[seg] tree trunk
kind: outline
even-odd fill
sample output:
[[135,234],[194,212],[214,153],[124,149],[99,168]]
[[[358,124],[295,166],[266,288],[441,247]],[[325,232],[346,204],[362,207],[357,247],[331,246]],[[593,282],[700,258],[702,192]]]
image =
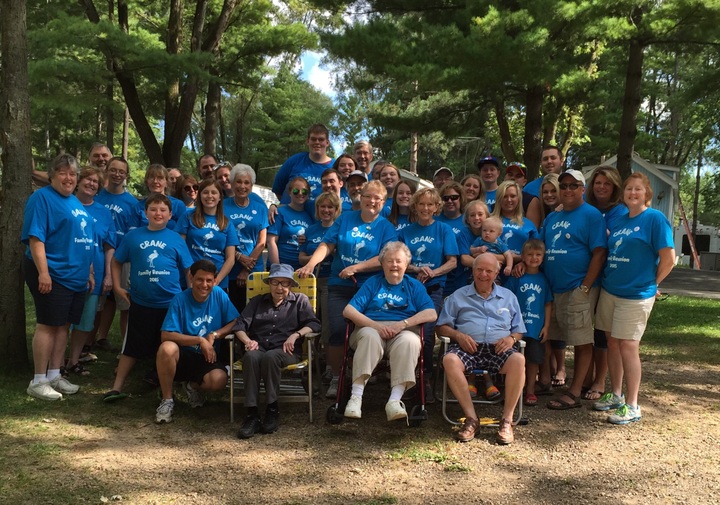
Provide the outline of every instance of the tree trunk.
[[[641,94],[642,74],[644,55],[644,44],[639,38],[635,38],[630,41],[629,48],[625,87],[623,102],[623,109],[620,126],[617,159],[617,168],[623,181],[632,174],[632,158],[634,143],[637,133],[636,119],[641,103]],[[632,17],[637,27],[642,19],[642,9],[636,8],[633,13]]]
[[693,201],[693,218],[691,234],[694,239],[697,239],[698,212],[699,199],[700,195],[701,174],[701,170],[703,162],[704,144],[704,139],[699,142],[696,175],[695,187]]
[[542,153],[543,129],[543,118],[542,113],[543,109],[544,89],[540,86],[532,86],[526,92],[526,104],[525,131],[523,144],[524,148],[524,162],[528,171],[527,180],[534,180],[539,174],[539,170]]
[[122,147],[122,158],[128,159],[129,136],[130,118],[129,111],[127,107],[125,107],[124,112],[123,130]]
[[212,80],[208,83],[207,99],[205,109],[205,122],[203,146],[205,153],[210,153],[214,154],[218,153],[217,144],[219,117],[221,94],[221,87],[218,81]]
[[417,175],[418,147],[418,132],[412,132],[410,140],[410,150],[409,171]]
[[21,266],[24,248],[19,240],[22,228],[24,203],[30,193],[31,162],[30,110],[28,88],[28,54],[26,12],[26,2],[22,0],[0,0],[0,53],[3,57],[0,78],[0,139],[2,147],[2,190],[0,197],[0,296],[0,370],[7,372],[25,371],[29,364],[27,343],[23,279]]
[[501,149],[506,160],[514,161],[518,160],[516,152],[512,144],[512,142],[509,125],[507,119],[504,102],[502,98],[498,98],[495,103],[495,111],[501,142]]

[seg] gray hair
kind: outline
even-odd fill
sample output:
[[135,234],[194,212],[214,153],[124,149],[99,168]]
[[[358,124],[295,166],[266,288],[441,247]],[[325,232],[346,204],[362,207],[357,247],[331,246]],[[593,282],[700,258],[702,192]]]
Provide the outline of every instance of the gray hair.
[[496,272],[499,273],[501,269],[501,265],[499,261],[497,259],[494,254],[487,252],[485,253],[479,254],[473,261],[472,267],[474,271],[474,269],[481,259],[485,257],[490,258],[493,260],[496,267]]
[[230,175],[230,181],[234,182],[237,176],[249,176],[254,185],[256,181],[256,174],[254,170],[250,165],[238,163],[232,169]]
[[382,248],[379,254],[378,258],[380,263],[382,264],[386,255],[397,252],[399,251],[403,253],[407,260],[408,266],[413,258],[409,249],[404,242],[397,241],[392,241],[385,244]]
[[52,179],[56,171],[63,168],[67,167],[71,169],[73,173],[77,174],[79,170],[77,161],[75,157],[69,154],[61,154],[54,159],[48,169],[48,179]]
[[353,147],[353,152],[354,152],[359,148],[365,146],[367,146],[368,150],[372,153],[372,147],[369,141],[363,140],[356,142]]

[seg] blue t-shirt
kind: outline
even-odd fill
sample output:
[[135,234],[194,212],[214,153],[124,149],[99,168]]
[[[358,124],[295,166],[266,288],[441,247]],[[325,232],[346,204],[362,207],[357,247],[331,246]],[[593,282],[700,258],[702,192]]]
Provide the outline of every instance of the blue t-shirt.
[[[310,256],[314,253],[322,241],[325,233],[330,227],[324,228],[321,222],[316,222],[309,227],[305,235],[305,240],[299,250]],[[321,263],[318,273],[318,277],[326,278],[330,276],[331,266],[333,259],[333,255],[328,255]]]
[[387,282],[383,273],[379,273],[369,278],[351,300],[349,304],[367,317],[375,321],[401,321],[413,316],[426,309],[434,309],[434,305],[423,284],[406,274],[398,285],[393,285]]
[[286,204],[290,202],[290,198],[286,191],[288,183],[296,177],[301,177],[305,178],[310,186],[311,192],[311,198],[308,200],[313,200],[322,193],[321,175],[327,169],[332,167],[335,159],[331,159],[326,163],[322,164],[313,162],[308,152],[302,152],[290,156],[283,164],[276,175],[272,187],[272,191],[277,195],[281,195],[280,202]]
[[472,268],[461,265],[461,255],[470,255],[470,246],[476,237],[465,224],[456,237],[458,245],[458,250],[459,254],[458,261],[458,267],[453,271],[452,282],[449,275],[444,292],[448,295],[460,288],[468,285],[472,279]]
[[527,193],[537,198],[541,198],[540,192],[542,184],[543,177],[540,177],[526,184],[523,188],[523,192]]
[[397,219],[398,223],[395,227],[396,232],[399,234],[401,230],[402,230],[407,227],[411,224],[409,220],[409,215],[405,214],[398,214]]
[[[195,209],[184,214],[180,219],[174,231],[184,236],[193,260],[208,259],[214,263],[219,273],[225,261],[225,247],[237,247],[239,244],[235,228],[229,219],[224,229],[220,229],[217,223],[217,216],[205,215],[205,225],[199,229],[193,222],[193,218],[197,210]],[[222,288],[227,288],[229,279],[226,275],[218,285]]]
[[[205,302],[197,302],[192,294],[192,289],[188,289],[176,295],[172,300],[161,329],[164,331],[180,333],[186,335],[204,337],[213,331],[217,331],[238,317],[238,312],[223,289],[215,285]],[[197,346],[183,346],[184,349],[198,353],[202,352]],[[217,350],[225,342],[221,339],[214,342],[214,346]]]
[[[397,240],[397,234],[392,224],[387,219],[378,216],[373,222],[365,223],[361,217],[361,210],[341,214],[332,226],[326,232],[322,242],[336,246],[328,285],[333,285],[353,287],[355,285],[351,279],[341,279],[338,274],[348,266],[368,260],[378,255],[383,245],[388,242]],[[373,272],[362,272],[355,275],[358,287],[374,274]]]
[[132,212],[138,201],[133,195],[126,191],[120,194],[113,194],[102,188],[94,200],[101,204],[110,211],[113,219],[117,235],[117,245],[121,242],[125,235],[129,230],[129,223]]
[[442,213],[435,217],[437,221],[444,223],[450,226],[455,236],[459,235],[466,226],[464,222],[464,217],[462,214],[457,217],[453,218],[448,218]]
[[588,203],[584,203],[571,211],[564,210],[552,213],[547,217],[539,234],[539,238],[544,241],[546,248],[544,263],[544,272],[551,286],[553,293],[562,293],[570,291],[580,286],[587,272],[594,248],[607,248],[607,235],[605,222],[600,212]]
[[300,268],[299,257],[299,246],[298,237],[306,234],[308,229],[313,222],[312,218],[305,210],[299,211],[293,209],[288,205],[284,205],[279,207],[274,223],[268,228],[268,234],[276,235],[280,263],[290,264],[294,269]]
[[660,249],[674,247],[672,228],[666,217],[656,209],[649,208],[640,214],[632,218],[626,215],[616,221],[616,226],[612,229],[608,243],[609,251],[602,277],[602,287],[608,292],[618,297],[630,299],[645,299],[655,296],[657,290],[656,275]]
[[504,286],[515,294],[521,309],[523,320],[527,330],[523,336],[539,341],[540,332],[545,324],[545,305],[553,301],[553,296],[548,281],[542,272],[534,274],[526,273],[521,278],[511,277],[506,281]]
[[[428,267],[432,269],[436,269],[445,263],[448,256],[458,256],[458,250],[457,241],[451,227],[441,221],[434,220],[430,225],[423,226],[416,222],[405,228],[399,234],[399,240],[405,243],[411,251],[413,265],[417,267]],[[448,275],[444,274],[433,278],[426,281],[426,286],[432,286],[437,284],[444,286]]]
[[[145,213],[145,199],[142,199],[135,204],[130,215],[129,224],[129,229],[145,227],[149,224]],[[167,225],[168,229],[173,230],[180,218],[189,211],[195,210],[193,209],[188,209],[182,201],[172,196],[166,195],[170,202],[172,207],[171,212],[172,213],[171,218]]]
[[352,201],[348,194],[347,189],[343,186],[341,189],[340,193],[341,207],[342,211],[348,211],[352,210]]
[[[235,228],[238,241],[238,245],[237,249],[239,253],[248,257],[257,244],[258,237],[261,231],[268,228],[269,224],[267,219],[268,209],[264,202],[255,193],[251,193],[247,206],[243,207],[237,205],[233,197],[226,198],[223,202],[224,208],[224,213],[232,223]],[[240,263],[236,263],[228,277],[231,280],[236,279],[242,268]],[[264,271],[264,266],[261,260],[257,261],[253,271]],[[258,198],[251,198],[253,194]]]
[[485,202],[488,208],[489,212],[493,212],[496,201],[496,197],[497,189],[489,191],[485,191]]
[[146,227],[131,229],[116,250],[114,257],[121,263],[130,262],[130,293],[132,302],[151,308],[167,308],[175,295],[181,291],[180,278],[193,262],[186,244],[179,234],[166,228],[152,232]]
[[502,255],[509,250],[508,246],[499,238],[494,243],[486,241],[480,236],[475,238],[475,239],[471,245],[471,247],[479,247],[483,246],[487,247],[487,252],[494,254],[498,254]]
[[623,204],[619,204],[606,211],[601,211],[606,223],[606,226],[608,231],[615,229],[619,220],[623,217],[628,215],[629,211],[627,207]]
[[[44,244],[49,274],[52,280],[74,292],[86,291],[94,255],[93,238],[93,221],[80,201],[73,195],[64,197],[49,185],[32,193],[25,206],[21,239],[28,246],[30,237],[34,237]],[[25,254],[32,260],[29,246]]]
[[534,224],[528,219],[524,217],[522,225],[519,224],[506,217],[502,217],[503,227],[502,241],[506,244],[509,250],[515,254],[521,254],[524,243],[528,240],[537,237],[537,230]]
[[91,204],[84,207],[93,219],[93,232],[94,250],[93,269],[94,267],[95,286],[92,294],[97,295],[102,294],[102,283],[105,271],[105,254],[104,247],[105,245],[114,250],[117,246],[117,235],[111,212],[105,207],[96,201]]

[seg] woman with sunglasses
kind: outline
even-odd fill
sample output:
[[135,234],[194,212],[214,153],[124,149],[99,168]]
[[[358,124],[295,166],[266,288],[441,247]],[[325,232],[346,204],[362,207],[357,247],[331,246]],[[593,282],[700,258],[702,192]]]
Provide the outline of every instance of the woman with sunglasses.
[[[440,188],[439,192],[442,202],[442,211],[437,218],[438,221],[448,224],[452,229],[459,247],[461,235],[464,229],[465,229],[463,211],[467,202],[462,184],[451,180]],[[466,269],[458,259],[456,268],[448,274],[444,290],[444,296],[448,296],[460,287],[467,285]]]
[[[412,261],[407,271],[424,284],[438,314],[442,308],[443,295],[448,273],[452,272],[457,265],[458,247],[457,240],[451,227],[447,224],[434,219],[440,213],[441,197],[433,187],[417,190],[411,201],[411,211],[415,221],[399,233],[399,239],[409,247],[412,255]],[[433,369],[433,351],[435,342],[434,321],[426,324],[424,328],[425,341],[423,348],[426,377],[426,401],[431,404],[434,399],[428,382]],[[460,195],[453,190],[452,195]]]
[[175,197],[183,201],[183,202],[188,209],[194,209],[196,205],[196,201],[198,194],[199,185],[196,179],[191,175],[184,175],[176,181]]
[[186,242],[193,262],[203,259],[210,259],[218,269],[214,284],[225,290],[228,288],[228,275],[235,264],[235,250],[239,244],[236,231],[230,220],[224,215],[222,188],[218,182],[212,179],[206,179],[199,185],[199,195],[196,208],[184,214],[175,229],[183,238]]
[[362,415],[362,399],[365,387],[381,359],[386,356],[390,365],[390,396],[385,406],[386,417],[389,422],[409,418],[402,399],[404,392],[416,385],[415,371],[422,346],[419,336],[420,325],[433,322],[438,318],[435,308],[423,284],[405,274],[411,259],[410,249],[401,242],[394,241],[386,244],[380,252],[379,259],[383,272],[370,278],[344,308],[343,315],[355,325],[349,344],[355,351],[353,359],[351,396],[344,410],[345,417],[359,419]]
[[417,188],[416,184],[412,181],[401,180],[395,187],[392,196],[392,202],[387,219],[394,225],[397,232],[410,225],[410,202],[412,195],[416,192]]
[[380,215],[386,198],[386,187],[379,181],[370,181],[363,188],[361,195],[361,209],[357,211],[343,212],[325,234],[322,241],[305,266],[298,270],[298,276],[304,277],[313,273],[316,266],[329,254],[334,254],[328,286],[328,311],[330,334],[327,351],[327,361],[331,368],[333,376],[325,397],[336,398],[340,367],[343,357],[346,322],[341,312],[366,280],[380,267],[378,256],[383,244],[397,240],[397,234],[392,224]]
[[310,193],[310,186],[304,177],[296,177],[289,182],[287,190],[290,196],[290,203],[277,208],[278,213],[273,223],[268,230],[267,244],[268,248],[268,265],[279,263],[292,265],[294,269],[300,268],[299,256],[300,246],[304,241],[307,230],[314,221],[305,209]]

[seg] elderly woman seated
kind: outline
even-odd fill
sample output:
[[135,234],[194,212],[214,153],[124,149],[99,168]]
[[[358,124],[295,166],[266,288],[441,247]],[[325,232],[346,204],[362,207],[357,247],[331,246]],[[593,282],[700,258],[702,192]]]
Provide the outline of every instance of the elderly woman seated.
[[[238,339],[244,346],[245,351],[242,361],[247,416],[238,434],[238,438],[251,438],[256,432],[273,433],[278,429],[279,421],[278,395],[282,368],[299,361],[302,351],[302,339],[308,333],[320,331],[321,326],[306,295],[292,292],[290,287],[297,287],[292,266],[285,264],[272,264],[268,278],[263,279],[270,287],[270,293],[258,295],[251,300],[243,310],[232,329]],[[259,384],[262,377],[265,387],[267,405],[262,423],[258,411]]]
[[437,320],[437,315],[434,306],[423,284],[404,274],[411,260],[411,253],[406,245],[398,241],[386,243],[378,256],[383,272],[367,280],[343,311],[343,316],[355,324],[355,328],[350,338],[350,346],[355,350],[352,375],[353,380],[351,395],[344,412],[345,418],[361,418],[362,397],[367,381],[384,355],[389,359],[391,374],[391,394],[385,408],[388,421],[407,419],[407,412],[401,399],[405,390],[415,385],[415,370],[422,344],[418,334],[420,325]]

